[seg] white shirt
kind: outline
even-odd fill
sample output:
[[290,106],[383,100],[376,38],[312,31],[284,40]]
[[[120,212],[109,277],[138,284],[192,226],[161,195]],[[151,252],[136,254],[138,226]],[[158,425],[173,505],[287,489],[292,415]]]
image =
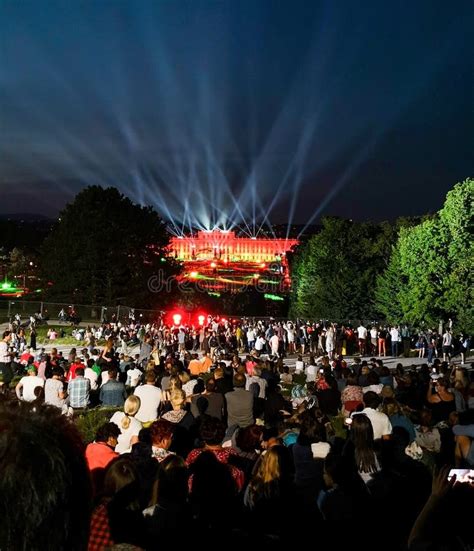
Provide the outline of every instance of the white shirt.
[[451,346],[452,342],[452,336],[450,333],[446,332],[443,336],[443,340],[442,345],[445,346]]
[[138,436],[139,433],[142,428],[142,423],[133,417],[130,417],[130,426],[126,429],[122,428],[121,423],[125,416],[125,412],[115,412],[110,421],[118,426],[121,431],[121,433],[118,438],[118,442],[115,448],[115,451],[120,454],[126,453],[130,451],[131,445],[131,440],[134,436]]
[[301,360],[297,360],[295,364],[295,373],[302,373],[304,370],[305,363]]
[[398,329],[394,328],[393,327],[390,331],[391,338],[392,342],[397,342],[399,339],[399,333]]
[[316,380],[317,366],[311,364],[307,366],[306,371],[306,382],[313,382]]
[[135,367],[127,372],[127,383],[126,381],[127,386],[136,387],[140,381],[142,375],[142,371]]
[[9,363],[11,362],[11,358],[8,352],[9,347],[8,343],[2,340],[0,342],[0,363]]
[[133,393],[140,398],[141,402],[140,408],[135,417],[143,423],[146,423],[157,419],[157,410],[161,401],[162,392],[161,389],[150,384],[139,385]]
[[22,389],[23,393],[22,398],[25,401],[30,402],[36,399],[34,392],[35,387],[44,387],[44,381],[41,377],[29,375],[21,378],[19,382],[22,384]]
[[97,373],[91,368],[87,367],[86,366],[84,374],[84,377],[90,381],[90,386],[91,390],[97,390],[98,386],[98,377]]
[[359,339],[366,339],[367,335],[367,328],[361,325],[357,328],[358,336]]
[[277,335],[275,334],[270,338],[270,342],[272,351],[278,351],[279,345],[279,340]]
[[260,337],[257,338],[255,345],[255,349],[258,351],[260,351],[264,349],[265,343],[266,342],[264,338],[260,336]]
[[256,376],[252,376],[246,375],[246,384],[245,388],[247,391],[250,390],[250,385],[256,382],[259,386],[259,396],[257,397],[264,399],[266,395],[267,381],[264,379],[260,377]]
[[390,435],[392,432],[392,426],[389,419],[387,415],[371,408],[365,408],[361,413],[365,414],[370,420],[372,424],[374,435],[374,440],[379,439],[386,435]]

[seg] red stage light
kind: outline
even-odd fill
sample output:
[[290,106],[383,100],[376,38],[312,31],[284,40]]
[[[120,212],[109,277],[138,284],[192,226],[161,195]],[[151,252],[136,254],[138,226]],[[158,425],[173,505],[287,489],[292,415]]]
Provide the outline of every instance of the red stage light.
[[182,317],[181,314],[180,314],[177,313],[173,315],[173,321],[176,326],[180,325]]

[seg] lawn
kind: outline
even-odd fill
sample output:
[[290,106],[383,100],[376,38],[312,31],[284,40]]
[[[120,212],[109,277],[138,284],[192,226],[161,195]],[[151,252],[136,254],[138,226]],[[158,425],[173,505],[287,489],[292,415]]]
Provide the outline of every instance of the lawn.
[[[73,327],[61,325],[44,325],[37,327],[37,346],[42,346],[47,344],[62,345],[79,345],[85,341],[79,341],[72,335]],[[54,341],[49,340],[47,333],[49,329],[55,329],[58,335],[58,336]],[[59,335],[61,334],[61,331],[63,331],[65,336],[61,338]]]

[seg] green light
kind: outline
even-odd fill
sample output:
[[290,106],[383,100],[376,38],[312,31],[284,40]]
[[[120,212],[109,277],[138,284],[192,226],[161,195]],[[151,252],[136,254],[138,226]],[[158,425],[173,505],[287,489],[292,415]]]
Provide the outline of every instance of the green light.
[[159,260],[162,262],[166,262],[166,258],[163,257]]
[[220,293],[216,292],[210,292],[208,293],[210,296],[219,297],[222,295]]
[[5,281],[2,285],[1,284],[2,290],[11,290],[15,288],[10,282]]
[[284,301],[284,298],[273,294],[264,294],[264,298],[269,300],[278,301]]

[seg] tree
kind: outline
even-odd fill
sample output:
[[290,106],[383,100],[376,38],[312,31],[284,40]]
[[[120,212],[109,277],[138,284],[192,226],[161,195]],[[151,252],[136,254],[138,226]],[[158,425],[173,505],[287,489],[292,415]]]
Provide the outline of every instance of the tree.
[[178,265],[170,259],[166,258],[169,236],[161,219],[151,207],[142,207],[133,203],[115,188],[104,189],[98,186],[91,186],[80,192],[73,201],[61,212],[59,220],[41,248],[42,273],[51,284],[48,293],[50,297],[70,301],[97,304],[114,304],[127,303],[136,307],[164,305],[171,298],[164,285],[161,292],[150,292],[148,281],[154,275],[164,281],[179,272]]
[[384,272],[377,275],[375,291],[375,302],[377,311],[389,322],[392,324],[400,323],[403,318],[403,313],[400,300],[400,296],[406,284],[406,281],[401,271],[400,256],[399,248],[395,245],[393,248],[388,265]]
[[452,319],[456,322],[458,329],[472,333],[474,331],[473,286],[472,268],[474,261],[472,234],[474,223],[473,199],[474,195],[474,180],[470,179],[456,185],[447,195],[443,208],[434,216],[428,218],[413,228],[402,228],[387,269],[377,280],[376,301],[377,309],[393,322],[405,321],[417,325],[425,323],[436,326],[440,319]]
[[290,311],[292,316],[301,317],[340,320],[369,319],[375,316],[374,300],[375,282],[377,276],[386,266],[390,257],[390,248],[396,236],[397,226],[384,222],[380,224],[366,223],[356,223],[336,218],[323,218],[321,232],[313,237],[300,249],[293,263],[293,287]]
[[459,183],[448,193],[443,207],[439,213],[439,229],[443,245],[442,254],[446,261],[445,288],[442,306],[445,312],[455,318],[460,329],[474,333],[474,284],[473,277],[474,255],[473,235],[474,225],[474,179],[467,179],[463,182]]

